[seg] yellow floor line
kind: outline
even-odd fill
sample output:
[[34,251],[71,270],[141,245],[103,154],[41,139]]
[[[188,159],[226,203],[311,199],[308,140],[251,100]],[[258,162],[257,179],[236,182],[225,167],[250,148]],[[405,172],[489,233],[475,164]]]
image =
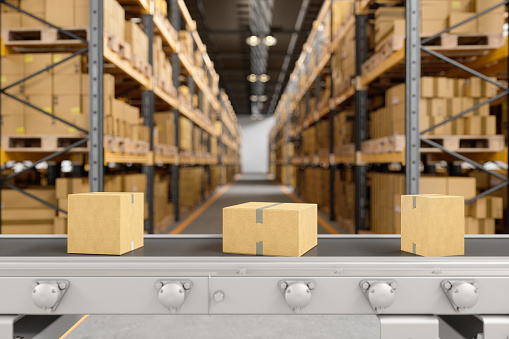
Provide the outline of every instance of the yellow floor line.
[[201,206],[189,216],[178,226],[168,234],[177,234],[181,233],[184,229],[188,227],[190,223],[196,219],[200,215],[214,202],[226,192],[237,180],[235,180],[222,187],[219,191],[218,191],[208,200]]
[[77,322],[66,332],[60,337],[60,339],[64,339],[65,338],[74,330],[85,320],[89,317],[89,315],[85,315]]
[[[335,228],[322,218],[318,215],[318,222],[325,230],[331,234],[341,234]],[[279,184],[278,184],[281,190],[293,200],[298,203],[303,203],[303,201],[291,192],[286,186]]]

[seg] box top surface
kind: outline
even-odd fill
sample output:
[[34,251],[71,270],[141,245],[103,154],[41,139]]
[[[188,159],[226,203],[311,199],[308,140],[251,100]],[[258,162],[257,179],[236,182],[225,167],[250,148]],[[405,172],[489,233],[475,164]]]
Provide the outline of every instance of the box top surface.
[[275,210],[303,210],[312,207],[316,207],[316,204],[294,203],[288,203],[266,202],[250,202],[223,208],[226,209],[249,210],[261,208]]

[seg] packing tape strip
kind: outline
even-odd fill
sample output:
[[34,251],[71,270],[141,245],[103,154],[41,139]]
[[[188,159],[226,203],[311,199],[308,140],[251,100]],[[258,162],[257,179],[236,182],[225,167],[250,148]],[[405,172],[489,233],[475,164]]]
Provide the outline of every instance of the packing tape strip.
[[274,204],[263,207],[256,209],[256,223],[263,223],[263,211],[264,209],[279,205],[284,204],[282,203],[277,203],[275,204]]
[[413,254],[416,254],[416,244],[414,243],[412,243],[412,250]]
[[258,241],[260,242],[256,242],[256,255],[259,256],[263,256],[263,241]]
[[417,208],[416,207],[416,196],[413,196],[413,209]]

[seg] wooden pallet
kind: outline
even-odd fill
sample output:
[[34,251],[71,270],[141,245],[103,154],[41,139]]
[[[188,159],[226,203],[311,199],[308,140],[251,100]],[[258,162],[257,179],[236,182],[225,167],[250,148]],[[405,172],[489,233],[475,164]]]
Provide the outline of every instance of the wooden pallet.
[[104,32],[104,37],[106,41],[108,47],[122,58],[126,60],[130,61],[132,57],[132,52],[131,45],[115,36],[115,35],[111,34],[108,32]]
[[[505,41],[502,33],[485,34],[481,33],[465,33],[461,34],[444,34],[425,44],[426,47],[432,50],[445,52],[449,51],[455,53],[460,52],[473,53],[478,54],[479,52],[483,53],[488,50],[500,48],[504,45]],[[404,48],[405,44],[405,36],[393,35],[386,38],[386,42],[381,42],[382,47],[363,64],[362,69],[362,74],[364,77],[380,65],[396,52]],[[423,35],[422,38],[428,37]]]
[[361,149],[362,153],[369,154],[391,153],[398,152],[403,152],[405,149],[405,136],[397,135],[392,136],[384,137],[364,141],[361,145]]
[[[500,152],[504,150],[504,137],[501,135],[486,136],[464,135],[448,135],[446,136],[426,136],[425,138],[439,144],[450,151],[462,153],[496,152]],[[395,135],[393,136],[385,137],[364,141],[361,146],[362,154],[368,154],[400,153],[405,151],[406,141],[406,137],[402,135]],[[441,153],[442,151],[421,141],[420,153]]]
[[[480,50],[495,49],[504,45],[505,41],[502,33],[492,33],[488,34],[484,33],[462,33],[460,34],[443,34],[427,43],[424,46],[434,50]],[[423,36],[424,39],[426,36]]]
[[105,135],[103,141],[105,150],[116,153],[124,153],[126,148],[126,146],[127,138],[122,137],[112,136]]
[[168,145],[156,144],[154,146],[154,152],[156,155],[163,156],[167,156],[169,157],[178,155],[178,151],[177,147]]
[[[460,153],[498,152],[502,152],[505,148],[504,135],[481,136],[469,135],[450,135],[448,136],[426,136],[425,138],[439,144],[447,149],[447,150]],[[439,153],[442,151],[421,141],[421,153]]]
[[[5,152],[54,152],[59,151],[81,140],[87,136],[84,135],[22,135],[18,136],[6,136],[2,137],[2,147]],[[85,146],[78,147],[71,150],[71,152],[87,152],[88,150],[87,144],[84,144]]]
[[143,74],[149,78],[152,74],[152,67],[149,63],[137,56],[138,55],[133,54],[130,61],[134,68],[138,70]]
[[[35,28],[11,28],[2,30],[2,35],[5,45],[11,47],[57,46],[61,47],[66,46],[78,46],[82,45],[84,46],[87,44],[80,40],[70,37],[54,28],[40,27]],[[89,31],[87,27],[68,27],[64,29],[88,41]]]
[[405,37],[401,36],[393,35],[388,38],[386,42],[381,49],[372,56],[363,64],[362,69],[362,75],[366,75],[373,70],[382,63],[390,56],[395,52],[401,49],[405,46]]

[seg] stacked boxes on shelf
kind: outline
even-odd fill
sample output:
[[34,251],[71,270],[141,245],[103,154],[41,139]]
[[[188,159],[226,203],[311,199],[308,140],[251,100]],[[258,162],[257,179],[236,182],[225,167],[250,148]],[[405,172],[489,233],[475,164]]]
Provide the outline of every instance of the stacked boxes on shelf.
[[[57,215],[55,210],[15,190],[3,189],[1,193],[2,203],[2,215],[1,219],[2,227],[2,234],[51,234],[55,232],[54,227],[54,219]],[[26,189],[25,191],[56,206],[57,202],[55,192],[55,188],[43,188],[39,187]]]
[[125,22],[125,41],[131,45],[132,51],[132,58],[134,62],[139,62],[138,59],[146,65],[148,65],[149,53],[149,40],[147,36],[140,27],[137,23],[131,20]]
[[169,94],[175,95],[176,90],[173,85],[172,76],[172,67],[170,63],[169,59],[163,49],[163,44],[162,37],[155,35],[153,43],[153,63],[154,77],[156,81],[156,84],[164,90]]
[[[478,78],[460,79],[454,79],[442,77],[421,77],[420,126],[422,131],[464,111],[496,95],[497,87]],[[370,114],[369,133],[372,139],[394,135],[405,135],[405,99],[406,89],[405,84],[399,84],[386,91],[386,106],[375,111]],[[496,135],[496,117],[490,114],[490,105],[484,105],[479,108],[451,122],[445,124],[429,132],[430,135]]]
[[[381,173],[370,173],[371,183],[371,201],[370,222],[371,230],[376,233],[387,234],[399,234],[401,231],[401,207],[400,203],[401,199],[401,195],[405,195],[405,178],[404,174]],[[421,176],[419,184],[420,194],[437,194],[462,196],[467,200],[475,197],[476,193],[476,179],[471,177],[451,177],[429,176]]]
[[355,194],[354,171],[350,168],[344,168],[339,169],[335,173],[335,209],[337,220],[346,231],[350,233],[355,233],[354,223],[355,213]]

